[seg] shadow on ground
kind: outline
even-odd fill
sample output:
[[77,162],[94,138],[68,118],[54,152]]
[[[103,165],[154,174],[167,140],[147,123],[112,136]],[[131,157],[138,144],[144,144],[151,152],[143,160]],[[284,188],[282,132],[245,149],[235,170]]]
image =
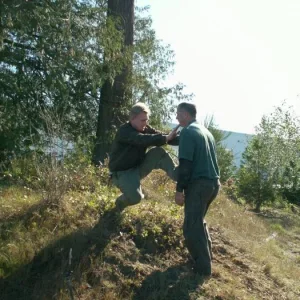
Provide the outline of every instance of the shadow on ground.
[[198,275],[193,274],[191,270],[191,265],[188,263],[183,263],[178,265],[172,266],[164,271],[155,271],[145,278],[140,287],[136,289],[132,300],[172,300],[176,299],[185,300],[192,299],[192,294],[196,292],[199,297],[200,290],[202,285],[206,279]]
[[[106,212],[100,218],[98,223],[91,229],[83,231],[79,231],[64,237],[40,251],[35,257],[32,262],[16,270],[12,275],[5,279],[0,279],[1,300],[9,299],[12,300],[22,299],[26,300],[35,299],[58,299],[61,288],[67,288],[67,284],[71,269],[82,269],[87,270],[90,265],[90,261],[89,257],[93,256],[97,256],[101,253],[112,238],[117,234],[120,225],[121,217],[120,213],[115,208]],[[69,254],[72,247],[72,263],[70,268],[69,264]],[[80,280],[79,274],[72,274],[73,280]]]

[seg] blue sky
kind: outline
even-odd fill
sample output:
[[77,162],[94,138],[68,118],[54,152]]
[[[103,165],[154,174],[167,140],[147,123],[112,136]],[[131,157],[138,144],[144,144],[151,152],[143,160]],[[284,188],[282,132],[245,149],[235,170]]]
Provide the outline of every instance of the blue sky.
[[198,110],[198,119],[203,120],[206,115],[214,115],[216,122],[221,129],[247,133],[252,133],[264,114],[268,114],[284,100],[295,109],[296,114],[300,116],[300,0],[147,0],[136,0],[136,4],[140,6],[150,5],[150,12],[158,38],[171,45],[176,55],[176,64],[174,74],[169,77],[168,83],[183,82],[187,87],[187,91],[195,94],[194,100]]

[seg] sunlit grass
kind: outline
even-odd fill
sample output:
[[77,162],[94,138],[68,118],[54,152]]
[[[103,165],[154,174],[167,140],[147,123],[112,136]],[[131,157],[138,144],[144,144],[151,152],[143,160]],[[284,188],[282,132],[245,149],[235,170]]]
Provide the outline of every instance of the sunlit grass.
[[[282,225],[268,219],[262,218],[241,206],[227,199],[225,195],[220,195],[213,205],[210,211],[208,220],[210,221],[211,226],[216,226],[220,228],[227,239],[239,249],[246,254],[245,256],[261,264],[266,275],[271,277],[277,284],[286,288],[291,289],[299,293],[300,289],[298,282],[298,278],[300,278],[300,266],[298,262],[299,256],[292,253],[293,248],[299,240],[299,236],[295,234],[299,228],[298,217],[295,222],[289,222],[289,228],[288,232],[284,229]],[[286,212],[283,211],[282,218],[286,218]],[[294,219],[294,216],[290,214],[290,218]],[[298,249],[300,249],[300,243],[298,243]]]
[[[198,281],[187,263],[189,256],[182,236],[183,208],[175,205],[173,200],[175,185],[160,172],[156,172],[142,182],[146,197],[139,205],[127,208],[116,218],[109,213],[114,210],[114,200],[119,194],[119,189],[105,184],[89,172],[89,180],[67,191],[63,196],[59,206],[48,207],[43,201],[43,193],[23,186],[7,186],[0,189],[1,202],[0,222],[1,226],[0,255],[0,277],[17,289],[19,280],[26,282],[24,289],[32,296],[39,297],[43,294],[60,299],[69,299],[69,294],[64,277],[65,272],[68,268],[68,258],[66,254],[73,249],[72,271],[72,284],[79,299],[186,299],[261,299],[280,299],[281,294],[288,299],[298,299],[299,293],[300,264],[299,257],[299,216],[291,214],[287,209],[276,211],[276,219],[266,218],[264,214],[253,213],[247,206],[232,202],[222,192],[210,207],[207,219],[213,241],[213,276],[210,280]],[[4,299],[9,299],[14,292],[6,287]],[[53,283],[49,286],[49,277]]]

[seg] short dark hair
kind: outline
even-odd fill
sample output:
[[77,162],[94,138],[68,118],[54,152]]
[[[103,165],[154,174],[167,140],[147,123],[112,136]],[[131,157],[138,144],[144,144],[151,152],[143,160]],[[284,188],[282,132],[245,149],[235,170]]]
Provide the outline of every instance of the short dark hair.
[[183,102],[178,105],[178,109],[181,109],[187,112],[191,117],[196,118],[197,110],[195,105],[191,103]]

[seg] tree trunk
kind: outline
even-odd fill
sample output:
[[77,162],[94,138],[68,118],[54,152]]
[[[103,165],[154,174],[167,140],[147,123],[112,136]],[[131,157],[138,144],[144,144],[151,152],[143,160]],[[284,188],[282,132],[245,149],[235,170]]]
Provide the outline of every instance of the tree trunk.
[[[110,149],[114,128],[118,127],[127,119],[124,112],[130,97],[130,94],[126,93],[126,84],[130,76],[132,67],[132,60],[127,66],[123,68],[122,72],[114,78],[113,82],[108,79],[102,86],[101,90],[96,137],[96,141],[94,150],[93,161],[97,166],[105,160],[108,156]],[[118,22],[118,30],[124,32],[124,47],[133,45],[134,8],[134,0],[108,0],[108,11],[107,16],[119,17],[121,22]]]

